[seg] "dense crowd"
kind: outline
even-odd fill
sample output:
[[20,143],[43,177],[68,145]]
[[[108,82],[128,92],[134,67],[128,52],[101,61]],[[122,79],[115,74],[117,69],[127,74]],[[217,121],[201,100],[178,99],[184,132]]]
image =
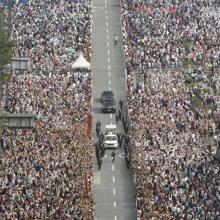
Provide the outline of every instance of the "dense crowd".
[[71,66],[76,57],[82,52],[86,58],[90,44],[91,10],[91,2],[86,0],[78,1],[68,0],[42,1],[30,0],[27,5],[17,5],[13,6],[12,36],[15,43],[14,52],[14,57],[21,57],[30,58],[33,69],[28,71],[14,71],[9,82],[6,94],[1,103],[2,108],[11,113],[29,113],[34,114],[34,129],[7,129],[3,131],[0,148],[0,219],[75,219],[92,220],[94,215],[94,203],[91,191],[93,150],[90,135],[91,91],[91,72],[86,70],[72,70]]
[[135,176],[137,193],[136,197],[138,218],[142,220],[149,219],[201,219],[214,220],[220,218],[220,176],[219,162],[215,160],[214,156],[218,139],[217,133],[220,127],[219,72],[219,49],[218,40],[220,36],[219,26],[220,24],[219,1],[186,1],[182,0],[176,1],[145,1],[121,0],[121,7],[124,50],[125,48],[125,65],[127,69],[128,101],[128,112],[129,110],[131,144],[133,148],[132,160]]
[[74,60],[76,59],[80,52],[87,56],[88,56],[88,52],[91,46],[91,39],[90,35],[91,31],[91,1],[87,0],[73,1],[75,0],[52,0],[38,1],[30,0],[28,5],[24,6],[16,6],[12,9],[15,16],[13,20],[13,26],[12,37],[15,44],[14,51],[15,57],[25,57],[30,58],[34,68],[49,71],[58,70],[65,73],[70,70]]
[[140,66],[150,67],[171,66],[177,66],[185,64],[185,62],[190,61],[197,64],[202,64],[204,61],[204,56],[206,56],[206,62],[217,66],[219,62],[219,30],[220,24],[219,20],[220,16],[219,1],[215,0],[209,0],[196,1],[192,0],[188,1],[183,0],[175,1],[144,1],[122,0],[122,8],[123,37],[125,52],[127,55],[125,59],[125,63],[127,67]]

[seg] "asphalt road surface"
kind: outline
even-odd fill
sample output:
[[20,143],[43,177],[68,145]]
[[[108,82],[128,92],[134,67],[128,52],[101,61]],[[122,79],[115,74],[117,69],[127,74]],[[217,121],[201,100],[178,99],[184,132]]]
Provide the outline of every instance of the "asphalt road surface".
[[[103,90],[111,90],[114,92],[117,105],[116,108],[119,109],[119,100],[122,99],[126,102],[125,89],[125,74],[123,66],[123,54],[121,38],[121,28],[120,17],[119,0],[93,0],[93,19],[92,36],[93,54],[92,58],[93,86],[93,131],[95,131],[95,128],[97,120],[101,120],[101,129],[104,134],[105,124],[116,123],[115,118],[115,114],[103,114],[101,111],[100,97]],[[117,149],[114,164],[111,159],[111,154],[112,150],[106,150],[106,154],[103,160],[101,170],[98,170],[97,160],[94,157],[94,183],[93,187],[95,195],[96,207],[96,220],[136,220],[135,195],[135,190],[133,182],[131,170],[127,168],[124,158],[123,149]],[[121,121],[117,125],[117,133],[123,133],[123,127]],[[114,35],[119,36],[118,43],[115,47],[114,43]],[[97,140],[96,133],[93,132],[93,136],[94,144]]]

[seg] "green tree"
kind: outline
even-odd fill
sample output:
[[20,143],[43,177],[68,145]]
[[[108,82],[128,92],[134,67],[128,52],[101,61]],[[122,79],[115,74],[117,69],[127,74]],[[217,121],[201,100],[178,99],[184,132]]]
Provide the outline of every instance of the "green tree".
[[[6,71],[5,70],[4,68],[10,63],[12,55],[12,43],[10,40],[9,33],[8,29],[9,30],[6,20],[6,16],[5,16],[4,12],[0,12],[0,103],[4,92],[2,91],[7,90],[7,85],[10,78],[11,74]],[[7,120],[6,113],[1,110],[3,109],[0,109],[0,136],[2,135],[2,131],[7,128]]]
[[5,66],[9,63],[10,63],[11,58],[12,54],[12,44],[9,38],[8,28],[7,25],[5,15],[2,13],[0,13],[0,68],[6,67]]

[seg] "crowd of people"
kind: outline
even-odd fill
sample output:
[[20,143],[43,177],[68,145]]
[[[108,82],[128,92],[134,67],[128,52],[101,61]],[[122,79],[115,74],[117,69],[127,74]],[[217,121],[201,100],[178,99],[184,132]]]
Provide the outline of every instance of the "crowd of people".
[[[220,55],[218,41],[220,37],[220,2],[216,0],[184,0],[172,1],[168,0],[148,1],[120,0],[123,35],[123,42],[125,53],[125,66],[127,70],[129,130],[128,124],[118,111],[115,121],[122,120],[126,134],[130,136],[127,141],[132,147],[132,166],[134,170],[137,191],[136,196],[138,219],[178,219],[189,220],[200,219],[215,220],[220,218],[220,171],[219,163],[214,157],[218,140],[217,134],[220,129],[219,69]],[[91,0],[47,0],[43,1],[31,0],[26,4],[13,5],[12,38],[14,43],[13,52],[15,57],[30,58],[32,70],[19,72],[14,70],[0,106],[9,113],[34,113],[34,129],[5,129],[0,139],[0,219],[59,219],[90,220],[94,218],[94,202],[91,191],[93,150],[88,128],[91,109],[91,71],[71,69],[73,62],[81,53],[89,59],[91,44]]]
[[179,66],[183,65],[189,61],[198,65],[203,64],[205,58],[207,63],[207,64],[218,65],[219,61],[219,42],[218,44],[220,21],[219,23],[220,13],[219,7],[220,3],[216,0],[209,0],[196,1],[192,0],[188,1],[183,0],[175,1],[164,0],[158,1],[145,1],[121,0],[122,10],[123,39],[125,52],[127,55],[125,58],[125,64],[127,67],[142,66],[149,67],[172,66]]
[[27,5],[22,5],[22,4],[14,6],[13,10],[14,18],[13,16],[12,37],[14,44],[14,57],[25,57],[30,58],[33,68],[43,70],[47,72],[60,70],[58,71],[66,73],[71,69],[74,60],[82,53],[88,57],[88,55],[91,45],[91,21],[92,23],[91,14],[91,1],[87,0],[73,1],[75,0],[51,0],[39,1],[29,0]]
[[220,218],[220,169],[219,162],[215,157],[217,143],[219,139],[218,134],[220,126],[219,71],[220,58],[218,40],[220,36],[219,26],[220,22],[220,2],[215,0],[187,1],[183,0],[173,1],[160,0],[156,1],[151,0],[145,1],[121,0],[121,16],[123,32],[123,44],[125,52],[125,66],[127,70],[127,80],[128,110],[130,126],[130,132],[132,151],[132,166],[134,170],[137,193],[136,198],[138,219],[142,220],[151,219],[175,219],[190,220],[201,219],[214,220]]
[[90,137],[91,121],[91,72],[83,69],[74,70],[71,65],[81,52],[88,59],[88,52],[91,42],[90,30],[91,26],[91,2],[87,0],[76,1],[72,0],[47,0],[43,1],[31,0],[25,5],[21,4],[13,6],[12,32],[11,36],[14,42],[13,52],[15,57],[21,57],[30,58],[32,69],[23,71],[13,71],[5,95],[2,100],[1,107],[6,111],[12,113],[29,113],[34,115],[34,127],[30,129],[5,129],[1,137],[0,148],[0,219],[59,219],[90,220],[94,218],[94,202],[91,190],[92,176],[92,159],[94,154]]

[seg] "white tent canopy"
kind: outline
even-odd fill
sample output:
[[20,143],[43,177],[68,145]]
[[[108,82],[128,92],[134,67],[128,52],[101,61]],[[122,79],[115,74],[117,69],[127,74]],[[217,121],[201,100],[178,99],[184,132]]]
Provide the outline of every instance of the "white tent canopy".
[[90,69],[90,63],[87,61],[86,60],[81,53],[80,55],[73,64],[72,67],[73,68],[77,69],[76,68]]

